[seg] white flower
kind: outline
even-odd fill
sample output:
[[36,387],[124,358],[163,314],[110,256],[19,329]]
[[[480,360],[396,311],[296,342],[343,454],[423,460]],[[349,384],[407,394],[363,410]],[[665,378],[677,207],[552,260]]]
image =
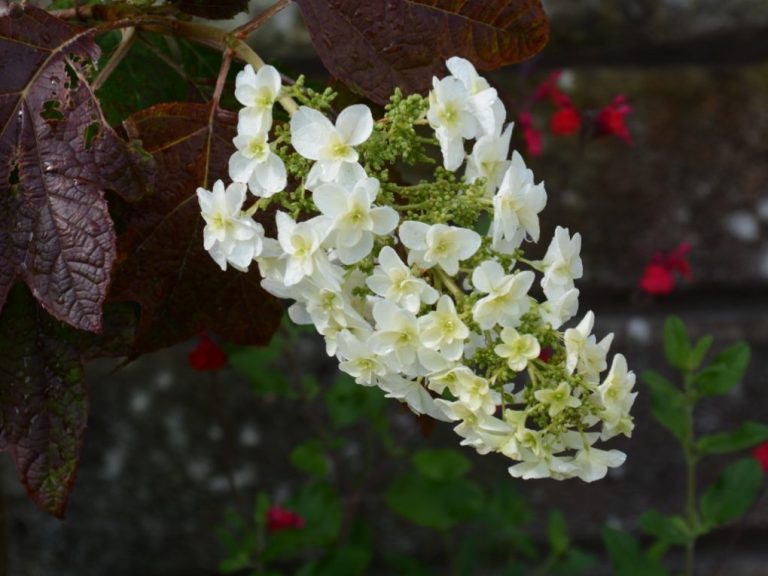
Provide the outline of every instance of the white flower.
[[[281,84],[281,78],[279,73],[273,66],[265,65],[256,73],[251,65],[247,65],[236,77],[235,96],[239,102],[246,107],[239,114],[240,123],[246,123],[257,132],[262,131],[267,132],[272,123],[272,108],[279,95]],[[240,125],[237,130],[240,132]]]
[[575,288],[571,289],[557,296],[556,298],[548,300],[541,304],[539,310],[542,320],[549,323],[552,328],[556,330],[575,315],[578,310],[578,302],[579,290]]
[[525,165],[520,155],[515,151],[512,157],[511,166],[507,169],[498,192],[493,198],[494,214],[491,232],[494,249],[504,253],[512,253],[522,242],[527,235],[534,241],[538,241],[540,233],[538,215],[545,207],[547,198],[543,183],[534,185],[532,172]]
[[366,279],[367,286],[376,294],[399,305],[413,314],[418,313],[421,303],[432,304],[437,301],[439,293],[423,280],[415,277],[409,268],[402,262],[393,248],[386,246],[381,249],[378,257],[379,263],[374,269],[373,274]]
[[566,330],[564,337],[566,352],[566,370],[572,374],[575,368],[588,381],[592,382],[597,381],[599,375],[607,366],[606,358],[613,338],[613,334],[609,334],[597,343],[595,336],[591,334],[594,323],[594,315],[590,310],[576,327]]
[[418,323],[415,315],[386,300],[375,302],[373,309],[373,316],[376,322],[377,331],[371,337],[368,342],[372,350],[379,355],[393,354],[397,359],[401,367],[407,367],[415,362],[417,352],[421,346]]
[[553,300],[573,287],[573,281],[581,277],[583,273],[583,268],[580,256],[581,242],[581,236],[577,232],[571,239],[568,229],[558,226],[542,262],[544,269],[544,275],[541,284],[548,299]]
[[477,251],[481,243],[480,235],[472,230],[440,224],[430,225],[415,221],[406,221],[399,227],[399,236],[405,246],[410,250],[408,258],[409,265],[415,263],[423,268],[430,268],[437,264],[451,277],[459,271],[459,261],[469,258]]
[[503,104],[499,98],[495,89],[490,86],[486,79],[479,75],[470,61],[459,57],[452,57],[447,60],[446,65],[451,74],[462,82],[469,94],[469,100],[468,107],[477,120],[481,129],[484,134],[492,134],[500,131],[500,127],[504,122],[506,114]]
[[[300,107],[291,119],[291,143],[298,153],[308,159],[316,161],[307,177],[306,187],[311,188],[319,182],[331,182],[336,181],[345,165],[357,164],[359,156],[354,147],[360,145],[370,137],[373,129],[373,120],[369,107],[359,104],[345,108],[339,115],[335,125],[319,111],[305,106]],[[352,171],[360,171],[352,167]]]
[[637,394],[632,392],[635,382],[635,376],[633,372],[628,370],[626,360],[622,354],[615,354],[610,370],[605,379],[598,388],[599,397],[604,409],[601,415],[603,422],[603,429],[601,438],[605,440],[618,434],[630,436],[634,426],[629,413]]
[[278,211],[276,215],[276,220],[278,232],[278,240],[287,260],[284,282],[287,287],[298,283],[305,277],[313,275],[316,270],[323,274],[329,275],[330,265],[325,252],[321,249],[321,245],[330,230],[330,222],[327,218],[320,216],[307,221],[297,223],[286,213]]
[[373,246],[373,235],[384,235],[393,231],[399,220],[397,212],[389,207],[371,207],[379,191],[379,182],[374,178],[365,178],[357,183],[351,193],[334,184],[322,184],[314,190],[313,199],[320,212],[332,220],[332,230],[329,241],[334,243],[338,257],[343,264],[352,264],[361,260],[370,253]]
[[591,447],[586,447],[577,453],[573,461],[576,468],[575,474],[584,481],[591,482],[604,478],[607,472],[608,468],[614,468],[622,465],[626,459],[626,454],[617,450],[606,451]]
[[581,406],[581,401],[577,398],[571,395],[572,388],[567,382],[563,381],[554,389],[548,389],[538,390],[534,392],[534,397],[543,404],[548,405],[548,413],[550,417],[554,417],[567,408],[576,408]]
[[416,381],[393,374],[382,378],[379,382],[379,387],[383,390],[387,392],[386,397],[391,398],[395,398],[406,402],[410,409],[417,414],[424,414],[441,421],[449,421],[442,409],[425,388]]
[[477,290],[488,295],[476,302],[472,309],[473,317],[483,330],[488,330],[497,323],[505,327],[515,327],[519,324],[521,317],[529,310],[530,302],[527,293],[535,278],[532,271],[524,271],[506,276],[499,262],[487,260],[475,269],[472,276],[472,282]]
[[533,336],[529,334],[520,334],[513,328],[504,328],[501,333],[502,344],[495,345],[494,352],[500,357],[507,358],[508,366],[514,371],[519,372],[523,370],[527,367],[528,361],[536,358],[540,355],[541,349],[538,340]]
[[458,79],[450,76],[439,80],[433,77],[433,89],[429,94],[429,107],[427,116],[430,126],[434,129],[441,148],[445,168],[452,171],[457,169],[463,161],[464,157],[463,139],[476,138],[478,131],[477,121],[470,106],[470,94],[465,85]]
[[456,361],[463,355],[463,341],[470,335],[467,327],[458,316],[454,303],[449,295],[442,295],[437,303],[436,310],[418,319],[422,343],[428,348],[439,351],[449,360]]
[[481,178],[486,178],[486,192],[490,197],[494,194],[501,183],[511,162],[508,158],[509,148],[513,124],[509,124],[503,134],[493,133],[485,135],[477,139],[471,154],[467,159],[465,178],[468,183],[472,183]]
[[337,354],[340,358],[339,369],[354,377],[357,384],[371,385],[376,383],[376,378],[385,376],[389,371],[388,367],[380,356],[374,353],[367,344],[345,330],[337,337],[338,345]]
[[587,344],[588,339],[592,331],[594,323],[594,313],[590,310],[575,328],[570,328],[565,331],[564,336],[564,341],[566,349],[566,369],[569,374],[572,374],[578,363],[579,358],[582,354]]
[[228,263],[239,270],[246,271],[251,261],[261,253],[264,236],[263,227],[241,212],[246,193],[245,184],[233,183],[225,188],[222,180],[217,180],[211,192],[201,187],[197,189],[197,195],[201,210],[201,214],[206,223],[204,230],[204,247],[220,267],[225,271]]
[[272,152],[268,142],[268,134],[269,126],[258,126],[256,122],[245,118],[240,125],[239,134],[232,140],[237,150],[229,159],[229,175],[236,182],[247,182],[251,192],[258,197],[269,197],[285,189],[287,178],[286,170],[282,159],[276,154]]

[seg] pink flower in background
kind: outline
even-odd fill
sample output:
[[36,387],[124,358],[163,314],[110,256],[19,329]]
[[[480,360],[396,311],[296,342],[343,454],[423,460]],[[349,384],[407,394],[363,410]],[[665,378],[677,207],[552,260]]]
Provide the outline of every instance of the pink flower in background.
[[223,367],[227,362],[228,357],[225,351],[217,344],[206,333],[202,333],[199,338],[198,344],[190,353],[188,357],[188,363],[194,370],[201,371],[217,371]]
[[537,86],[534,92],[534,101],[541,101],[555,97],[560,94],[562,94],[557,84],[562,74],[562,71],[554,71],[549,74],[546,79]]
[[657,251],[645,268],[642,277],[639,282],[640,289],[647,294],[654,295],[666,295],[673,291],[676,281],[675,272],[688,281],[692,280],[692,274],[689,262],[685,259],[691,248],[688,243],[682,243],[671,252],[666,254]]
[[768,472],[768,441],[755,448],[753,452],[754,457],[761,465],[764,471]]
[[523,136],[525,140],[528,152],[532,157],[536,157],[542,154],[542,139],[541,132],[533,127],[532,116],[529,111],[524,111],[519,114],[518,120],[523,132]]
[[267,513],[267,531],[274,532],[287,529],[300,529],[305,527],[305,521],[301,516],[292,511],[284,509],[278,506],[272,506]]
[[611,103],[599,111],[595,119],[596,136],[615,135],[624,140],[627,144],[631,144],[631,136],[627,127],[625,119],[628,114],[632,112],[632,108],[628,104],[625,95],[617,95]]

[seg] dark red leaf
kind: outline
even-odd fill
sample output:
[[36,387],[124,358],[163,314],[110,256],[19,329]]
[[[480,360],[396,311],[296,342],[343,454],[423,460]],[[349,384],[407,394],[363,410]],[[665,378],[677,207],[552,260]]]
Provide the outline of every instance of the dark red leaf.
[[425,92],[430,88],[433,76],[443,74],[445,60],[452,56],[461,56],[471,61],[479,70],[488,71],[527,59],[541,50],[548,40],[548,22],[540,0],[386,0],[362,2],[358,0],[296,0],[300,7],[317,52],[328,70],[352,88],[380,104],[385,104],[396,87],[400,87],[405,93]]
[[36,298],[49,313],[72,326],[96,332],[101,328],[101,308],[108,288],[110,271],[115,255],[115,235],[104,197],[105,190],[113,190],[126,197],[139,197],[140,191],[133,154],[106,123],[86,78],[99,53],[89,30],[74,27],[32,6],[12,5],[0,19],[0,309],[11,287],[19,278],[28,285]]
[[141,316],[134,353],[138,354],[171,345],[207,329],[228,340],[242,344],[261,344],[267,341],[277,328],[282,311],[280,303],[261,289],[259,275],[255,265],[247,275],[232,269],[223,273],[203,248],[202,232],[204,225],[196,196],[197,186],[211,187],[213,180],[227,178],[227,163],[234,149],[232,144],[237,118],[235,114],[221,109],[212,110],[210,104],[179,103],[158,105],[133,115],[125,124],[129,136],[143,140],[143,148],[154,155],[157,169],[156,193],[126,207],[119,217],[127,232],[119,241],[119,252],[124,260],[117,266],[111,299],[117,301],[135,301],[141,305]]
[[248,10],[248,0],[176,0],[175,3],[181,11],[187,14],[209,19],[229,19],[240,13]]

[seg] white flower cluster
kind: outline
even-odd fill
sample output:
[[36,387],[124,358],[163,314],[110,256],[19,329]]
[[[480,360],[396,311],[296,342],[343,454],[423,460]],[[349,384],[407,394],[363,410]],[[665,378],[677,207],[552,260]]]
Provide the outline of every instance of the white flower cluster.
[[[367,105],[353,105],[339,112],[334,123],[323,111],[303,105],[271,140],[273,106],[281,91],[280,74],[268,65],[256,72],[249,66],[237,76],[236,97],[242,103],[228,187],[217,181],[211,192],[201,188],[197,191],[205,223],[204,246],[223,270],[229,265],[243,271],[256,260],[266,291],[294,302],[288,310],[293,322],[313,325],[325,338],[327,353],[338,358],[340,368],[364,386],[379,386],[388,396],[405,402],[416,413],[455,423],[455,432],[480,453],[498,452],[517,462],[508,469],[514,477],[597,480],[626,459],[622,452],[595,448],[595,442],[631,432],[634,377],[622,355],[616,354],[605,377],[611,335],[599,341],[591,333],[595,316],[589,311],[575,328],[558,329],[577,314],[579,292],[573,284],[582,274],[581,237],[559,226],[542,260],[526,260],[520,247],[524,240],[539,241],[539,216],[547,195],[517,152],[509,153],[512,125],[505,126],[506,112],[496,92],[468,61],[455,57],[446,62],[451,75],[434,81],[428,100],[412,97],[422,108],[411,132],[419,139],[427,132],[443,154],[442,184],[423,182],[410,188],[390,183],[385,172],[376,172],[374,134],[396,138],[392,116],[375,122]],[[276,205],[277,238],[264,237],[264,229],[251,216],[271,203]],[[485,232],[465,215],[487,214]],[[539,273],[543,302],[530,294]],[[247,189],[259,200],[244,212]],[[475,141],[467,156],[467,141]],[[407,195],[419,193],[416,203]]]

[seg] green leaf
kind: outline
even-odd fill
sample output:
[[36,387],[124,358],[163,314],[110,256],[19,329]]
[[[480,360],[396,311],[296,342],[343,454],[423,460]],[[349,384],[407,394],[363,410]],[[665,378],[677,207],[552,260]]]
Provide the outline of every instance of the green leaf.
[[724,453],[742,450],[761,443],[768,440],[768,426],[753,422],[746,422],[736,430],[732,432],[712,435],[701,437],[697,443],[697,447],[699,451],[707,453]]
[[386,497],[387,503],[394,511],[415,524],[440,530],[447,530],[476,514],[483,505],[483,492],[476,484],[462,478],[457,478],[447,481],[435,481],[415,473],[409,473],[397,479],[391,484]]
[[685,371],[689,369],[689,361],[691,353],[691,347],[689,338],[684,324],[681,319],[675,316],[671,316],[666,320],[663,337],[665,353],[669,363],[680,370]]
[[644,554],[637,540],[629,534],[625,532],[606,527],[603,531],[603,540],[615,571],[615,576],[667,576],[668,572],[664,568],[659,561],[653,559]]
[[757,496],[763,484],[764,476],[760,463],[752,458],[744,458],[728,466],[718,480],[705,491],[701,499],[701,514],[706,528],[710,529],[740,517],[749,509]]
[[357,576],[365,574],[371,559],[371,550],[360,546],[346,546],[335,549],[328,558],[324,560],[316,570],[311,574],[314,576]]
[[565,553],[569,546],[570,542],[566,523],[562,513],[558,510],[554,510],[550,512],[548,522],[548,534],[551,553],[553,556],[558,557]]
[[694,384],[697,390],[704,395],[718,395],[727,393],[742,380],[750,361],[750,347],[744,343],[738,343],[724,350],[715,357],[708,367],[695,377]]
[[698,341],[690,355],[689,362],[689,366],[691,370],[697,370],[710,348],[714,338],[710,335],[706,335]]
[[680,441],[684,440],[686,433],[686,407],[685,396],[670,382],[658,373],[651,371],[643,372],[642,378],[649,387],[651,394],[651,410],[656,420],[676,436]]
[[448,449],[443,449],[439,450],[422,450],[418,451],[412,456],[411,460],[414,466],[419,473],[426,478],[433,480],[439,481],[463,477],[471,468],[471,463],[465,456],[456,450]]
[[642,514],[639,521],[641,526],[646,532],[655,536],[659,539],[671,544],[680,545],[685,545],[691,540],[692,536],[684,519],[680,516],[665,516],[654,510],[648,510]]
[[313,476],[322,477],[327,475],[329,467],[328,459],[321,445],[318,441],[309,441],[296,446],[290,454],[290,462],[298,469]]

